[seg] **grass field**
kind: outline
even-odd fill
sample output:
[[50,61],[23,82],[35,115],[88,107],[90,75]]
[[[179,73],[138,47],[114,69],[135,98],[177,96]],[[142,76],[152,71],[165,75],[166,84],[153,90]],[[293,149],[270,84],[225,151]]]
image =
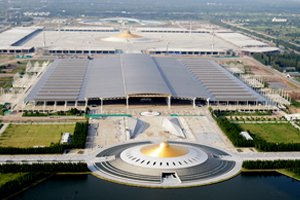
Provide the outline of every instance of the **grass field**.
[[281,169],[276,171],[278,171],[278,172],[285,175],[289,177],[291,177],[299,181],[300,181],[300,175],[295,174],[295,173],[290,171],[286,169]]
[[0,139],[0,147],[16,147],[23,148],[37,146],[49,146],[53,143],[57,143],[60,141],[62,132],[67,132],[74,133],[75,124],[71,124],[39,125],[14,125],[10,124],[1,136]]
[[5,61],[11,60],[15,59],[15,57],[10,55],[0,55],[0,62]]
[[292,99],[291,102],[291,106],[293,106],[297,108],[300,108],[300,102],[298,100]]
[[0,173],[0,187],[6,183],[14,180],[20,177],[25,175],[27,173]]
[[12,86],[13,81],[13,77],[0,77],[0,88],[11,88]]
[[269,25],[253,26],[248,27],[250,28],[257,31],[265,33],[274,37],[276,37],[283,40],[300,44],[299,33],[300,35],[300,29],[299,27],[289,26],[281,26],[277,24],[278,25],[271,24],[267,24]]
[[283,124],[240,124],[240,127],[245,130],[249,130],[252,133],[259,136],[264,139],[270,142],[277,143],[300,143],[300,131],[295,128],[290,124],[289,123],[285,124],[281,123]]
[[14,74],[19,73],[24,73],[26,69],[27,62],[22,62],[19,64],[17,64],[17,67],[10,73]]

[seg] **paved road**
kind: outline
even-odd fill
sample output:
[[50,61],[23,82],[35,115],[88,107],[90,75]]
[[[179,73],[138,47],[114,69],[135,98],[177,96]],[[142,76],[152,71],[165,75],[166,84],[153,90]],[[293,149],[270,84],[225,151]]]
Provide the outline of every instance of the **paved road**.
[[87,162],[95,159],[97,154],[101,150],[98,148],[92,151],[90,150],[85,150],[84,154],[77,153],[61,154],[40,154],[36,155],[32,154],[28,155],[0,155],[0,163],[21,163],[19,162],[26,163],[30,162],[33,163],[47,163],[66,162],[70,162],[74,163],[81,162]]
[[[99,161],[103,161],[103,159],[96,158],[96,154],[97,155],[101,149],[97,147],[96,149],[84,152],[86,154],[73,154],[75,153],[67,154],[59,154],[37,155],[0,155],[0,163],[29,163],[27,162],[34,163],[47,163],[66,162],[70,162],[74,163],[81,162],[90,162],[96,159]],[[243,161],[248,160],[296,160],[294,159],[300,160],[300,152],[253,152],[249,153],[235,153],[234,155],[238,157]]]
[[47,163],[66,162],[86,162],[86,160],[85,156],[81,155],[4,155],[0,156],[0,163],[30,163]]
[[236,155],[240,157],[241,159],[245,161],[246,160],[283,160],[290,160],[299,159],[300,161],[300,152],[253,152],[249,153],[237,153]]

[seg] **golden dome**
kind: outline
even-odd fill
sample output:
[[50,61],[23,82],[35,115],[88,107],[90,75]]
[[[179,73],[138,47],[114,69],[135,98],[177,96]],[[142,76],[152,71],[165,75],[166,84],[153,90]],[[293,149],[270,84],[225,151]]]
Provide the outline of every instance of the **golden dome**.
[[139,38],[143,37],[135,34],[133,34],[128,30],[126,31],[125,31],[121,33],[114,36],[112,37],[117,38],[131,39],[134,38]]
[[187,148],[184,147],[171,144],[171,145],[167,142],[162,142],[159,144],[149,145],[142,148],[141,151],[143,154],[151,157],[162,158],[166,158],[177,157],[185,155],[189,152]]

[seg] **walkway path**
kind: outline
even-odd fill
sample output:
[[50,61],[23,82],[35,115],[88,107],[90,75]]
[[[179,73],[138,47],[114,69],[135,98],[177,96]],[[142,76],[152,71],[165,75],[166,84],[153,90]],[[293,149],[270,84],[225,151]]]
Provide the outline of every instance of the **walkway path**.
[[249,152],[247,153],[236,153],[236,156],[239,156],[242,160],[246,161],[244,160],[296,160],[294,159],[300,160],[300,152],[253,152],[249,153]]
[[[103,149],[97,148],[93,149],[95,150],[86,151],[85,154],[77,154],[73,153],[67,154],[58,154],[36,155],[0,155],[0,163],[29,163],[27,162],[34,163],[45,163],[68,162],[76,163],[81,162],[90,162],[98,158],[95,156]],[[251,160],[300,160],[300,152],[250,152],[245,153],[234,153],[234,155],[239,157],[242,161]]]
[[87,162],[92,160],[96,158],[96,156],[100,150],[99,148],[96,149],[92,151],[85,150],[87,151],[83,154],[76,153],[62,154],[40,154],[34,155],[36,154],[24,155],[0,155],[0,163],[47,163],[68,162],[76,163],[81,162]]

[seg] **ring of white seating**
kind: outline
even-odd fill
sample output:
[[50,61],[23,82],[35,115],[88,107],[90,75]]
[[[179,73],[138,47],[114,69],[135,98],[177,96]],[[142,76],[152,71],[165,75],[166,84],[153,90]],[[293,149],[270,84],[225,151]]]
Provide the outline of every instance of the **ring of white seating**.
[[[208,157],[207,153],[198,148],[190,147],[189,148],[189,152],[186,154],[182,156],[167,158],[161,158],[151,157],[146,155],[141,152],[141,149],[148,144],[144,145],[141,145],[129,148],[123,151],[120,156],[122,160],[129,164],[134,165],[138,167],[148,168],[155,169],[176,169],[192,167],[204,163],[208,158]],[[183,145],[177,145],[180,146],[185,146]]]

